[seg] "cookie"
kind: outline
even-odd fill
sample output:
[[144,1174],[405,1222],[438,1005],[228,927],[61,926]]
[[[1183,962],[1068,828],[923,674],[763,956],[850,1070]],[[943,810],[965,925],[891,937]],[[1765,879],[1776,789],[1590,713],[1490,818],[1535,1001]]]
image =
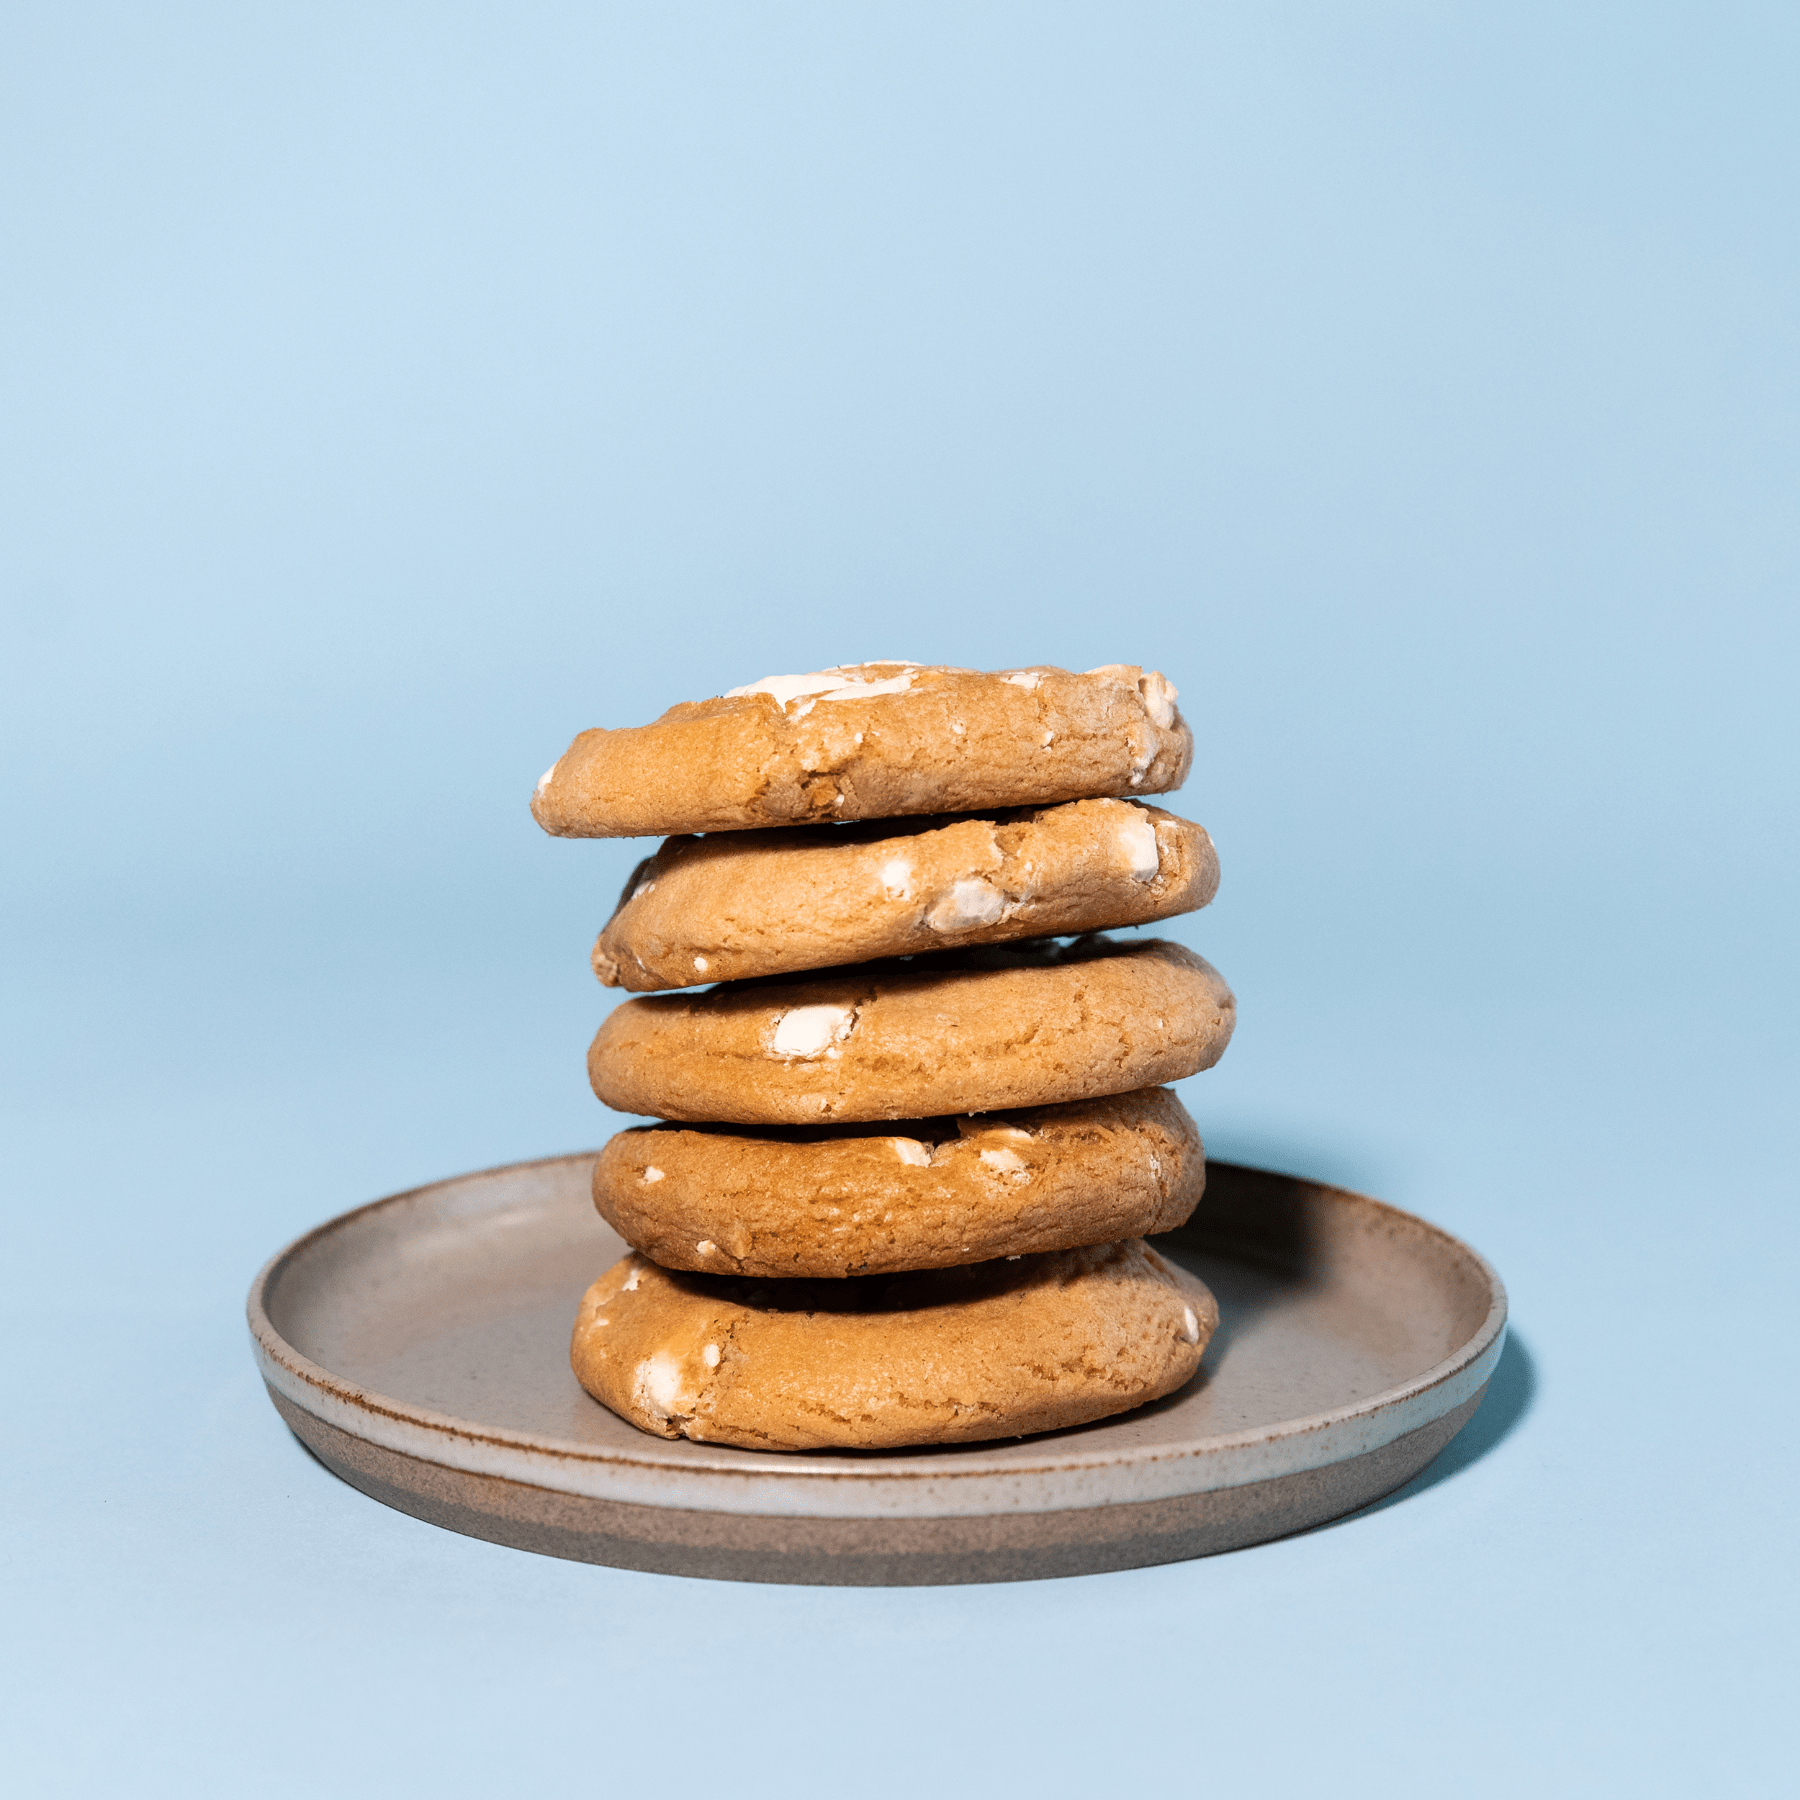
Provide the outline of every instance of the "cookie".
[[531,810],[543,829],[558,836],[594,837],[679,834],[1043,804],[1070,799],[1163,793],[1180,785],[1192,759],[1192,734],[1174,706],[1176,691],[1160,674],[1115,664],[1079,674],[1048,666],[992,673],[888,661],[848,666],[809,675],[771,677],[716,699],[677,704],[650,726],[583,732],[538,784]]
[[571,1341],[571,1364],[584,1389],[613,1411],[648,1433],[768,1452],[973,1442],[1071,1427],[1127,1410],[1175,1390],[1192,1377],[1217,1320],[1217,1305],[1204,1285],[1135,1238],[1124,1242],[952,1269],[834,1282],[768,1282],[667,1271],[635,1253],[610,1269],[583,1296]]
[[614,1008],[589,1047],[589,1078],[600,1100],[621,1111],[683,1121],[783,1124],[921,1118],[1094,1098],[1179,1079],[1211,1065],[1222,1053],[1234,1027],[1235,1001],[1219,973],[1190,950],[1158,939],[1126,945],[1091,936],[1067,945],[988,946],[683,994],[638,997]]
[[1109,1098],[976,1117],[912,1121],[880,1134],[866,1126],[746,1131],[661,1125],[621,1131],[602,1150],[593,1175],[594,1200],[601,1215],[630,1244],[664,1267],[762,1277],[839,1278],[938,1268],[1112,1241],[1174,1229],[1190,1217],[1204,1189],[1204,1154],[1195,1124],[1172,1090],[1149,1088]]
[[923,820],[672,838],[636,870],[592,955],[601,982],[643,992],[846,964],[954,946],[1073,934],[1152,922],[1205,906],[1218,887],[1218,861],[1204,829],[1159,809],[1113,798],[971,818]]

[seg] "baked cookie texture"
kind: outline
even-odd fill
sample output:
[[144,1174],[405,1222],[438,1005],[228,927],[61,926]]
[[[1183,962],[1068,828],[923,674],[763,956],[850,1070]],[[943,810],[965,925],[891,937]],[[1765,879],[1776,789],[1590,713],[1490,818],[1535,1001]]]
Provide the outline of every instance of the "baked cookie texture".
[[973,943],[992,943],[1144,924],[1203,907],[1216,893],[1220,868],[1211,840],[1203,828],[1158,808],[1118,799],[1091,799],[982,817],[860,824],[670,838],[636,870],[593,952],[593,969],[604,984],[645,992],[853,963]]
[[611,1012],[589,1047],[589,1076],[597,1097],[617,1110],[675,1120],[773,1125],[928,1117],[1088,1099],[1181,1079],[1209,1066],[1223,1053],[1235,1021],[1235,998],[1216,969],[1186,948],[1158,939],[1123,945],[1094,935],[1065,946],[1040,940],[1019,946],[983,946],[910,959],[628,1001]]
[[1141,1405],[1181,1386],[1194,1374],[1219,1315],[1209,1290],[1138,1239],[956,1269],[832,1282],[770,1282],[672,1272],[635,1253],[616,1265],[587,1290],[572,1333],[570,1363],[587,1392],[646,1433],[770,1452],[970,1442],[1068,1428]]
[[1173,1091],[1155,1087],[1097,1100],[972,1117],[907,1121],[886,1132],[862,1126],[748,1132],[662,1125],[618,1132],[601,1152],[592,1178],[596,1208],[628,1243],[666,1268],[766,1277],[841,1278],[940,1268],[1171,1231],[1189,1218],[1204,1190],[1204,1157],[1197,1127]]
[[1053,803],[1069,799],[1162,793],[1181,785],[1192,759],[1192,734],[1175,707],[1176,690],[1160,673],[1114,664],[1079,674],[1047,666],[990,673],[883,661],[763,680],[722,697],[678,704],[647,727],[584,731],[539,782],[531,804],[536,821],[552,835],[599,837],[707,832]]

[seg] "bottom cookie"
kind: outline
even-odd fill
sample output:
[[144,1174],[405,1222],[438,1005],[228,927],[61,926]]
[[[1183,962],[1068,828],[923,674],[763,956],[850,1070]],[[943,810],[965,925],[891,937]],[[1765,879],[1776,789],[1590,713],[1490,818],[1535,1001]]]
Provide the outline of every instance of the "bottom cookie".
[[613,1267],[583,1295],[571,1342],[571,1365],[584,1388],[608,1408],[649,1434],[768,1451],[902,1447],[1020,1436],[1078,1425],[1125,1411],[1176,1390],[1193,1376],[1219,1316],[1210,1291],[1138,1238],[1086,1248],[885,1277],[766,1281],[669,1271],[634,1253]]

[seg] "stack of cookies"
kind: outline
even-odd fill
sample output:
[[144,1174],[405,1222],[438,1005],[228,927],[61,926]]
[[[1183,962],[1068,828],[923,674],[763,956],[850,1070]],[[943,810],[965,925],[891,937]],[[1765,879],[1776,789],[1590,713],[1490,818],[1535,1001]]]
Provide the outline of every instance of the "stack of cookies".
[[1191,1379],[1218,1315],[1209,1291],[1142,1241],[1187,1219],[1205,1181],[1199,1133],[1167,1083],[1215,1063],[1235,1022],[1233,996],[1211,965],[1175,943],[1098,936],[1202,907],[1217,888],[1218,865],[1206,831],[1138,799],[1178,787],[1193,752],[1169,682],[1132,665],[997,673],[881,662],[766,680],[633,729],[585,731],[539,783],[531,808],[544,829],[561,836],[672,835],[635,872],[592,957],[601,981],[643,994],[612,1011],[588,1054],[593,1089],[608,1106],[665,1122],[619,1132],[597,1159],[594,1201],[634,1252],[587,1290],[573,1330],[572,1367],[594,1398],[648,1433],[769,1451],[966,1442],[1069,1427],[1144,1404]]

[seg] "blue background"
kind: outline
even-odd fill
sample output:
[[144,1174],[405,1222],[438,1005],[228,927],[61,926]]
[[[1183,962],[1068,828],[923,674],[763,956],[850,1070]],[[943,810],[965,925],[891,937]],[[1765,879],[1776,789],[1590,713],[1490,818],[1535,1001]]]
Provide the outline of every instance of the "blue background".
[[[1798,27],[1789,6],[1593,4],[509,5],[9,6],[0,22],[0,741],[4,741],[6,1669],[12,1773],[31,1794],[257,1792],[1765,1794],[1792,1781],[1795,1178]],[[1233,980],[1243,1023],[1224,1065],[1185,1087],[1212,1150],[1357,1184],[1466,1234],[1509,1281],[1517,1334],[1482,1415],[1400,1500],[1298,1539],[1183,1566],[1012,1587],[863,1592],[730,1586],[566,1565],[451,1536],[366,1501],[306,1459],[261,1395],[239,1310],[255,1267],[311,1223],[386,1190],[602,1139],[581,1056],[604,1005],[585,951],[639,845],[550,842],[527,819],[530,785],[573,734],[771,673],[888,655],[984,666],[1144,661],[1176,679],[1200,749],[1179,806],[1215,831],[1226,871],[1220,900],[1179,929]]]

